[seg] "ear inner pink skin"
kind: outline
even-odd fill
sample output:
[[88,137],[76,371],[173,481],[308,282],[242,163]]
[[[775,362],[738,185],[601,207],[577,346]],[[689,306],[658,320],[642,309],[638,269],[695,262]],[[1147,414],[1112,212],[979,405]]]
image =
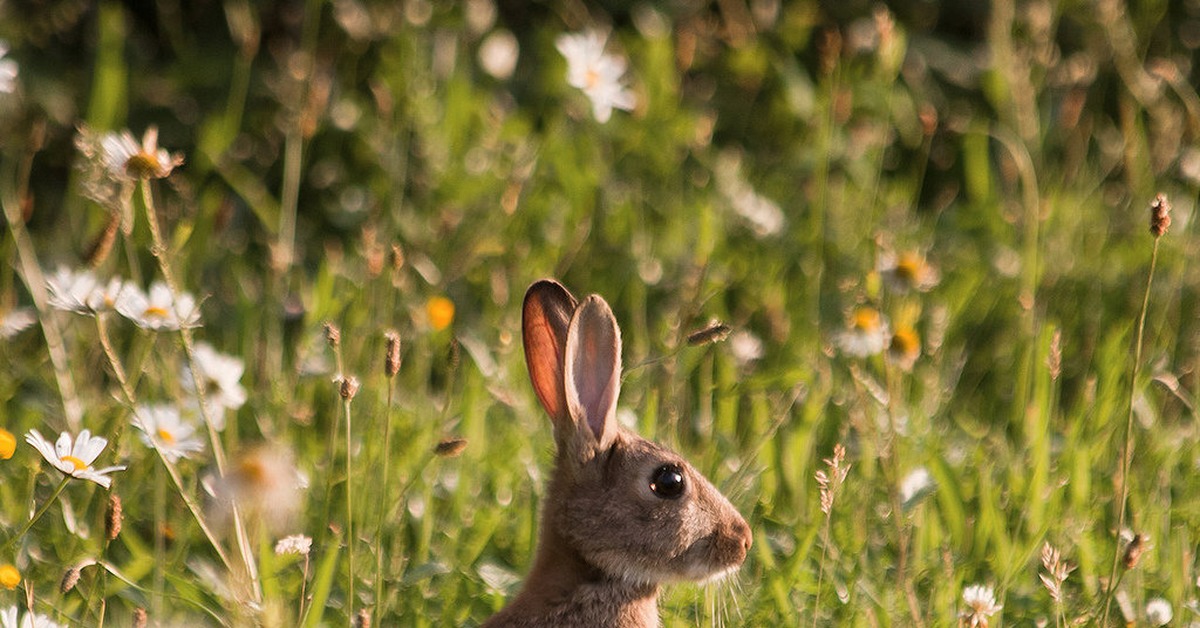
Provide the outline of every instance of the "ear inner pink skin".
[[572,418],[582,427],[589,427],[590,435],[600,450],[607,449],[616,431],[615,419],[616,399],[619,391],[621,340],[615,319],[607,303],[597,296],[592,294],[575,311],[567,336],[565,374],[567,404]]
[[527,365],[532,383],[539,400],[556,425],[567,418],[566,398],[564,389],[563,362],[569,324],[576,307],[576,300],[566,289],[556,282],[544,280],[533,285],[526,294],[523,310],[523,338]]

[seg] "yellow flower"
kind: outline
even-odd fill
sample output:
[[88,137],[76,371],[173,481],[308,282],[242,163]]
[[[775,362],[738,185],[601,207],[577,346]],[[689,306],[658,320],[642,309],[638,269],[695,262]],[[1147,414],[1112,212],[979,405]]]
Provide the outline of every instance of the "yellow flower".
[[913,328],[904,326],[897,329],[892,336],[887,355],[892,359],[904,370],[911,370],[915,362],[921,354],[921,341],[919,336]]
[[6,460],[11,458],[15,452],[16,444],[15,436],[7,430],[0,428],[0,459]]
[[21,575],[17,568],[10,564],[0,564],[0,586],[10,590],[15,589],[21,580]]
[[453,302],[447,298],[438,296],[430,298],[426,304],[426,311],[429,322],[432,328],[436,331],[441,331],[447,328],[453,322],[455,311],[455,307]]

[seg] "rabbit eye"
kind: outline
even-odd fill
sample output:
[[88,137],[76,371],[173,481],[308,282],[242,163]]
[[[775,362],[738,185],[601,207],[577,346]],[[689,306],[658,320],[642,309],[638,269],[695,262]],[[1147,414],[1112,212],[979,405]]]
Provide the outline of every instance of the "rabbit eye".
[[678,465],[668,464],[656,468],[650,477],[650,487],[656,496],[665,499],[677,499],[685,493],[686,484],[683,471]]

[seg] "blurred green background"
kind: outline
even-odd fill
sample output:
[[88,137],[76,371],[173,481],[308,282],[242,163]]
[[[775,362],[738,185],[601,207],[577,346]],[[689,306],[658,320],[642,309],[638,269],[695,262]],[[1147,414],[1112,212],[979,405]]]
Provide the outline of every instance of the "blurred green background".
[[[77,130],[159,129],[159,143],[186,161],[154,190],[181,286],[204,299],[202,339],[246,361],[249,399],[221,436],[230,450],[263,440],[288,444],[312,485],[296,530],[316,539],[306,589],[329,607],[309,621],[347,622],[345,542],[329,525],[344,526],[345,453],[330,436],[341,411],[322,323],[341,327],[344,369],[364,381],[354,409],[354,489],[361,509],[355,608],[374,607],[376,625],[474,625],[502,606],[527,570],[536,541],[536,515],[553,449],[549,426],[530,392],[519,346],[520,297],[532,280],[552,275],[578,294],[601,293],[612,305],[625,335],[623,404],[639,432],[678,448],[728,494],[754,527],[756,544],[744,569],[725,585],[668,587],[661,603],[664,625],[954,625],[966,584],[989,584],[1004,607],[993,626],[1061,619],[1038,575],[1040,547],[1050,541],[1076,569],[1066,581],[1062,619],[1099,618],[1117,545],[1122,453],[1128,416],[1135,436],[1125,526],[1154,540],[1149,554],[1116,587],[1137,623],[1150,597],[1171,601],[1178,622],[1196,621],[1199,503],[1196,392],[1200,387],[1200,302],[1194,210],[1200,178],[1200,100],[1195,89],[1200,7],[1196,1],[842,2],[440,2],[56,1],[0,0],[0,33],[19,68],[16,91],[0,95],[0,194],[23,210],[41,268],[84,265],[110,214],[82,195]],[[137,585],[96,578],[94,595],[54,592],[64,566],[96,549],[53,515],[34,528],[41,546],[11,558],[59,620],[95,625],[100,596],[118,624],[140,605],[165,626],[200,620],[294,625],[302,569],[279,564],[263,610],[248,609],[196,574],[214,557],[179,500],[153,493],[157,460],[121,431],[129,419],[91,328],[62,318],[71,371],[85,408],[84,425],[113,439],[128,470],[114,484],[131,523],[107,555]],[[33,331],[0,342],[0,415],[10,433],[64,428],[62,402],[42,336]],[[582,92],[570,86],[555,37],[594,28],[607,33],[638,105],[599,124]],[[114,331],[122,353],[145,371],[138,391],[151,398],[177,391],[178,342],[123,327]],[[9,534],[55,485],[27,447],[0,467],[2,522]],[[856,308],[871,308],[917,339],[916,363],[844,351]],[[1149,203],[1160,191],[1171,199],[1173,226],[1160,242],[1136,381],[1134,346],[1155,240],[1148,232]],[[155,276],[148,235],[142,225],[97,267],[100,275]],[[0,244],[0,310],[31,303],[10,226]],[[814,474],[841,442],[852,466],[826,527]],[[404,361],[389,403],[382,333],[394,328],[402,335]],[[105,497],[89,488],[65,492],[77,517],[99,517]],[[727,341],[691,346],[685,337],[717,320],[733,328]],[[927,468],[934,485],[902,501],[904,477]],[[433,457],[432,446],[449,436],[468,440],[460,458]],[[374,554],[386,554],[384,600],[375,599]],[[518,54],[510,75],[489,65],[497,49]],[[924,286],[888,262],[900,256],[925,274]],[[197,496],[206,461],[184,467]],[[435,319],[440,298],[455,306],[448,326]],[[393,421],[392,450],[381,449],[384,420]],[[373,532],[380,508],[389,524],[380,539]],[[389,457],[390,495],[378,480]]]

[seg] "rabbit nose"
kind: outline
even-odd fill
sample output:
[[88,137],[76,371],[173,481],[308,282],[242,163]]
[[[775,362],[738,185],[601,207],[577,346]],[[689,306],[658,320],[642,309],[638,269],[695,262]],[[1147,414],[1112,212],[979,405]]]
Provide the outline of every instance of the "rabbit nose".
[[735,535],[740,536],[743,554],[748,553],[753,543],[753,537],[752,532],[748,524],[743,520],[739,520],[735,525]]

